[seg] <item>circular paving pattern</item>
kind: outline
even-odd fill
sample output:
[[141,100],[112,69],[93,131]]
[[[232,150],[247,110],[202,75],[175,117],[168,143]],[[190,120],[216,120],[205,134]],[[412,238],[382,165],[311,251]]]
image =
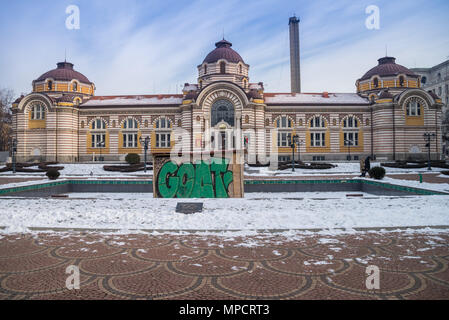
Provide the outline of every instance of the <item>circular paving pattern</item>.
[[[245,237],[241,236],[156,234],[116,235],[96,233],[51,233],[0,235],[0,299],[347,299],[449,299],[449,230],[436,233],[412,232],[377,232],[373,231],[344,235],[295,234],[290,237],[274,233],[265,233]],[[380,288],[367,290],[366,285],[366,268],[372,264],[380,269]],[[70,290],[66,288],[67,277],[66,268],[70,265],[78,266],[80,274],[80,289]]]

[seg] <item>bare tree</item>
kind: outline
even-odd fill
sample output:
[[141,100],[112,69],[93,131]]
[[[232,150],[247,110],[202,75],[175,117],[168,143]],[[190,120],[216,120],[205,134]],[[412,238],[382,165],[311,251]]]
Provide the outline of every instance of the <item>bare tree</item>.
[[13,90],[9,89],[1,88],[0,91],[0,151],[4,151],[9,149],[9,144],[12,131],[12,122],[11,105],[13,101],[14,94]]

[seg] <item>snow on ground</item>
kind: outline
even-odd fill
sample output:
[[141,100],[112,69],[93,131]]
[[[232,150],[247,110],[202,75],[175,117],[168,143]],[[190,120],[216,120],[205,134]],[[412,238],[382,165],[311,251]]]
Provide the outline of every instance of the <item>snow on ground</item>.
[[[360,175],[360,166],[358,162],[341,162],[339,163],[333,163],[336,167],[334,168],[321,170],[307,169],[296,169],[293,173],[291,169],[281,170],[271,170],[267,167],[253,167],[245,166],[245,176],[278,176],[282,177],[301,176],[351,174]],[[58,166],[64,166],[64,169],[60,171],[61,177],[68,176],[74,177],[79,176],[93,176],[125,177],[129,176],[147,176],[152,177],[153,171],[148,169],[146,174],[142,171],[128,173],[104,171],[103,167],[106,163],[77,163],[73,164],[58,164]],[[420,172],[424,173],[428,172],[427,168],[411,169],[389,168],[385,167],[387,174],[395,174],[402,173],[407,174]],[[14,175],[10,172],[1,172],[0,176],[9,176],[28,177],[45,176],[45,173],[22,173],[18,172]],[[439,172],[447,169],[434,168],[432,172]],[[381,165],[379,163],[372,163],[372,167]],[[124,165],[123,163],[117,165]]]
[[[436,191],[445,192],[449,192],[449,181],[448,179],[448,183],[428,183],[424,182],[420,183],[419,181],[410,180],[396,179],[386,177],[379,181],[381,182],[398,185],[418,188]],[[361,178],[359,179],[369,180],[373,181],[373,179],[365,178]]]
[[41,198],[25,199],[2,199],[2,209],[0,213],[0,226],[6,226],[6,233],[27,231],[27,227],[93,228],[131,230],[153,229],[170,230],[239,230],[248,231],[258,229],[326,229],[368,227],[392,227],[449,225],[449,215],[447,211],[449,204],[449,196],[377,197],[346,197],[346,193],[332,193],[333,199],[324,199],[322,192],[315,197],[303,193],[249,193],[242,199],[184,199],[188,202],[204,202],[204,212],[187,215],[174,212],[176,205],[181,200],[169,199],[154,199],[151,194],[140,195],[104,194],[95,199],[47,199]]
[[[56,166],[62,166],[65,168],[60,171],[61,177],[68,176],[74,177],[79,176],[92,176],[102,176],[121,177],[132,176],[138,176],[142,177],[147,176],[152,177],[153,171],[148,169],[145,174],[144,171],[132,172],[117,172],[107,171],[103,170],[103,166],[109,164],[102,163],[80,164],[81,163],[69,164],[63,163],[65,164],[59,164]],[[10,172],[1,172],[0,175],[1,176],[34,177],[39,176],[45,177],[45,172],[34,173],[22,172],[24,173],[18,172],[14,175]],[[124,164],[114,164],[117,165],[126,165]],[[30,167],[33,168],[38,168],[36,167]]]
[[[278,176],[283,177],[292,176],[325,175],[352,174],[360,175],[360,164],[353,162],[350,163],[346,162],[342,162],[340,163],[333,163],[336,167],[329,169],[320,170],[316,169],[302,169],[296,168],[294,173],[291,169],[281,170],[271,170],[267,167],[252,167],[246,166],[245,176]],[[429,172],[427,168],[409,169],[394,168],[384,167],[387,174],[395,174],[402,173],[406,174],[415,173],[425,173]],[[447,169],[433,168],[433,172],[439,172]],[[371,163],[371,167],[380,166],[380,163],[375,162]]]

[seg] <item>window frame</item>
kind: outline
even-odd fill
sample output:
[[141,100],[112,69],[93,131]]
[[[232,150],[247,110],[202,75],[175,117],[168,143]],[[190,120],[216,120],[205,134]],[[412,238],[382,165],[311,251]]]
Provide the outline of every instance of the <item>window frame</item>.
[[[310,143],[311,147],[326,147],[326,132],[311,132],[310,135]],[[318,139],[315,138],[319,137],[318,138]]]
[[419,101],[413,100],[411,101],[409,101],[406,106],[406,115],[409,117],[420,117],[421,115],[421,104]]
[[31,104],[30,111],[30,120],[45,120],[46,116],[46,113],[45,106],[43,103],[39,102],[35,102]]
[[[343,137],[343,142],[345,147],[350,147],[348,146],[354,147],[358,147],[359,145],[359,133],[357,132],[344,132]],[[348,141],[352,141],[352,144],[350,145],[346,142]],[[352,135],[352,139],[351,137]]]
[[[171,132],[164,132],[160,131],[162,132],[156,132],[155,135],[155,139],[156,139],[155,143],[155,147],[158,148],[170,148],[171,146]],[[164,137],[163,139],[161,138]]]

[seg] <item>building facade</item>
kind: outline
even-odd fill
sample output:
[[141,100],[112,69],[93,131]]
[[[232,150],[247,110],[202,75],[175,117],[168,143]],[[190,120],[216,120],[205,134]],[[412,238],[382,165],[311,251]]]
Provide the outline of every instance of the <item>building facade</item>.
[[416,68],[410,69],[415,73],[421,76],[422,88],[425,90],[432,92],[442,99],[442,101],[446,108],[449,104],[449,60],[444,62],[430,68]]
[[33,81],[31,93],[16,100],[12,106],[14,135],[17,140],[17,161],[37,161],[84,162],[100,158],[106,161],[123,161],[127,153],[137,153],[143,156],[143,138],[150,137],[149,156],[155,153],[166,153],[176,147],[188,151],[202,152],[211,149],[244,149],[246,162],[264,162],[268,158],[279,160],[289,160],[292,153],[292,136],[299,136],[294,148],[296,154],[300,154],[301,160],[314,161],[346,160],[350,152],[352,159],[373,154],[378,160],[427,159],[427,147],[422,135],[426,132],[435,133],[437,137],[430,145],[432,158],[441,158],[441,115],[442,101],[437,95],[422,89],[421,77],[410,70],[396,63],[393,57],[380,58],[378,64],[356,81],[356,93],[266,93],[262,82],[249,82],[250,67],[232,47],[231,43],[223,39],[215,44],[216,48],[209,53],[201,64],[197,66],[198,78],[195,84],[186,83],[181,94],[96,96],[94,83],[73,68],[73,64],[66,62],[57,63],[57,68],[49,71]]
[[441,98],[444,105],[443,108],[442,126],[443,138],[443,153],[446,157],[449,156],[449,111],[447,108],[449,104],[449,60],[444,62],[430,68],[415,68],[410,70],[421,76],[422,88],[427,91],[431,92]]

